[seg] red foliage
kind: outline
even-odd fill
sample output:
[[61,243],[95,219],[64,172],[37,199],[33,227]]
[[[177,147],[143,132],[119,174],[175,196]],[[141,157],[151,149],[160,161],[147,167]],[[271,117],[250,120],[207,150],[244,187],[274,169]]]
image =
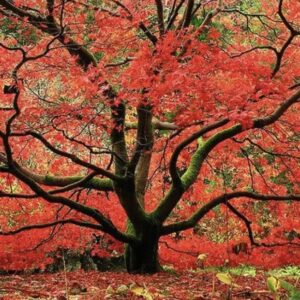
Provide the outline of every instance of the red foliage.
[[[186,1],[181,8],[162,0],[162,11],[158,1],[101,1],[101,7],[93,2],[64,1],[51,7],[51,1],[5,1],[0,1],[0,85],[3,89],[0,94],[0,261],[2,269],[44,268],[52,260],[50,254],[60,248],[88,251],[99,256],[123,254],[123,242],[137,241],[151,218],[159,225],[159,252],[162,262],[184,268],[196,267],[198,254],[207,253],[206,265],[250,263],[266,267],[273,267],[283,264],[300,263],[299,240],[300,236],[299,175],[299,76],[300,66],[299,35],[299,4],[295,0],[275,1],[258,0],[242,5],[235,1],[207,1],[200,8],[188,7],[195,1]],[[132,221],[136,236],[126,234],[127,216]],[[248,243],[247,251],[232,251],[238,243]],[[99,235],[100,242],[95,244],[94,235]]]

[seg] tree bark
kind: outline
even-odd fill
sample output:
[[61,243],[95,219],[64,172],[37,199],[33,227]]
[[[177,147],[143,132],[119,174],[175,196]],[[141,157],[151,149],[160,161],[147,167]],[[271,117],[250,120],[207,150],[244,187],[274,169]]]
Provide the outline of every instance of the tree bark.
[[[154,222],[147,222],[139,233],[135,233],[140,239],[140,243],[135,245],[127,244],[125,250],[125,262],[128,273],[147,274],[151,274],[159,272],[162,269],[159,263],[158,252],[158,243],[160,235],[160,226]],[[133,226],[129,223],[127,231],[128,232],[133,230]]]

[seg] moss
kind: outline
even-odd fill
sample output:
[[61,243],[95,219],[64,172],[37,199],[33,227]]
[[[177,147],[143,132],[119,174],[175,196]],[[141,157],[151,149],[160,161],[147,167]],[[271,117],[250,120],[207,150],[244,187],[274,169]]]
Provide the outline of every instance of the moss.
[[183,184],[185,190],[189,188],[195,181],[196,180],[202,163],[205,157],[203,154],[204,153],[203,149],[205,149],[205,145],[206,143],[204,142],[202,137],[198,139],[198,147],[196,151],[193,155],[191,159],[191,161],[187,170],[181,178],[181,180]]
[[185,190],[187,190],[196,180],[202,164],[205,159],[210,151],[217,145],[228,138],[232,137],[243,130],[241,125],[236,125],[221,131],[217,133],[204,142],[203,138],[201,136],[198,140],[198,147],[196,151],[192,157],[190,164],[187,170],[181,178]]
[[[54,186],[65,186],[76,182],[83,179],[85,177],[81,176],[71,176],[61,177],[57,176],[47,175],[44,178],[43,182],[45,185]],[[84,186],[84,187],[89,188],[96,189],[94,190],[108,191],[112,191],[113,189],[112,181],[109,179],[104,179],[94,178],[87,182]]]

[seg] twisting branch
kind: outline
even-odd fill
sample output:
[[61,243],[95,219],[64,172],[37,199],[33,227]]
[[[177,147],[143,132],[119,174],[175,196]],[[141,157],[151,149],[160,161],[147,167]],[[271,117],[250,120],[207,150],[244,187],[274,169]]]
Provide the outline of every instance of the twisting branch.
[[[208,139],[202,144],[201,148],[196,151],[195,161],[192,163],[197,167],[180,177],[177,171],[177,167],[176,166],[178,158],[181,152],[185,147],[204,134],[210,131],[221,127],[228,123],[229,119],[224,119],[204,127],[199,131],[189,137],[179,144],[173,153],[170,162],[170,172],[173,182],[171,188],[165,198],[161,202],[153,214],[156,217],[162,222],[166,219],[180,200],[184,192],[195,180],[201,168],[203,162],[211,151],[218,145],[228,139],[232,138],[238,134],[249,129],[244,129],[240,123],[218,132]],[[254,119],[252,128],[262,128],[276,122],[289,108],[289,107],[298,101],[300,97],[300,90],[299,90],[280,105],[273,113],[266,117],[262,118]],[[187,184],[183,184],[182,179],[187,179]],[[191,172],[193,176],[189,176]],[[183,177],[187,175],[187,178]]]
[[179,175],[177,171],[177,161],[179,157],[179,156],[183,149],[197,139],[207,133],[213,130],[221,127],[225,125],[229,122],[229,119],[223,119],[212,124],[211,124],[204,127],[181,142],[176,148],[173,153],[170,161],[170,165],[169,169],[172,180],[174,185],[181,185],[181,180]]
[[[42,175],[35,173],[20,165],[14,161],[14,164],[27,176],[36,182],[36,183],[48,186],[52,186],[65,187],[69,185],[75,184],[79,187],[87,188],[100,191],[113,191],[112,181],[109,179],[92,178],[88,181],[84,180],[85,176],[60,176]],[[0,153],[0,162],[6,165],[7,164],[7,160],[4,154]],[[3,172],[10,173],[10,169],[6,167],[2,167],[4,168],[0,171]]]
[[184,230],[192,228],[209,212],[218,205],[227,203],[231,200],[237,198],[247,198],[260,201],[284,201],[289,200],[300,201],[300,195],[286,195],[282,196],[278,195],[270,195],[260,194],[252,192],[242,191],[239,191],[225,194],[223,194],[211,200],[196,211],[188,220],[168,225],[164,226],[162,229],[162,235],[164,235]]
[[233,206],[230,203],[226,202],[225,205],[229,208],[231,212],[237,216],[237,217],[243,221],[247,229],[248,235],[251,245],[258,247],[269,247],[267,248],[282,246],[291,245],[300,246],[300,243],[287,242],[283,243],[273,243],[257,242],[254,237],[253,231],[251,227],[252,222],[244,215]]
[[283,0],[279,0],[278,9],[278,14],[280,17],[282,21],[286,27],[291,33],[292,34],[296,34],[297,32],[291,24],[286,18],[283,13]]
[[290,36],[289,37],[283,45],[280,51],[278,51],[277,55],[277,59],[274,67],[273,70],[272,76],[274,77],[280,69],[282,62],[283,57],[287,49],[291,44],[294,39],[297,35],[300,35],[300,32],[295,30],[293,26],[288,21],[284,15],[283,12],[283,0],[279,0],[278,9],[278,14],[283,23],[289,31],[290,32]]
[[[92,218],[99,223],[102,227],[104,231],[110,234],[117,239],[124,242],[135,242],[137,240],[119,231],[110,220],[106,218],[103,214],[96,209],[87,206],[78,202],[69,199],[62,196],[56,196],[49,193],[42,188],[33,180],[25,174],[18,167],[14,162],[12,151],[9,143],[10,133],[10,128],[8,127],[5,134],[0,131],[0,135],[3,141],[3,145],[6,153],[6,164],[8,168],[10,173],[27,185],[37,195],[45,200],[50,203],[59,203],[68,207],[74,210]],[[17,117],[20,112],[16,99],[14,105],[16,112],[15,114]]]
[[228,202],[223,203],[229,208],[232,213],[233,213],[240,219],[244,222],[247,229],[249,238],[252,245],[258,246],[259,244],[255,241],[253,233],[251,226],[252,222],[250,221],[240,212],[232,205]]
[[[11,12],[15,15],[20,18],[27,18],[28,22],[35,27],[40,30],[52,36],[58,36],[58,40],[63,44],[72,56],[78,57],[78,62],[85,70],[91,64],[96,66],[97,63],[94,57],[88,50],[71,38],[65,34],[61,34],[62,30],[61,24],[58,24],[51,13],[47,17],[39,15],[41,14],[32,13],[28,10],[25,10],[14,5],[12,1],[6,0],[0,0],[0,6],[4,7],[6,10]],[[51,6],[50,9],[51,12]]]
[[30,225],[18,228],[18,229],[10,231],[0,231],[0,235],[8,236],[9,235],[15,235],[22,232],[31,230],[36,229],[42,229],[52,227],[58,225],[72,224],[78,226],[85,227],[102,231],[104,231],[103,227],[99,225],[83,221],[81,221],[73,219],[63,219],[65,220],[60,220],[48,223]]

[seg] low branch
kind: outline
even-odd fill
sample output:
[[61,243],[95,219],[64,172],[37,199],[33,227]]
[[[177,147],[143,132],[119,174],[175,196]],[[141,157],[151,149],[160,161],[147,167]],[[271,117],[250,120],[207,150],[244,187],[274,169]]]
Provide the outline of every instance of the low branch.
[[[113,187],[112,180],[108,179],[94,178],[91,174],[95,174],[97,172],[94,172],[87,176],[91,177],[88,181],[86,176],[63,176],[43,175],[37,174],[15,162],[14,162],[21,171],[27,176],[36,182],[36,183],[48,186],[53,186],[62,187],[66,188],[68,186],[73,188],[76,187],[81,187],[95,190],[100,191],[113,191]],[[0,152],[0,162],[7,164],[6,157]],[[4,167],[3,172],[10,173],[10,169]],[[75,186],[72,187],[73,183]]]
[[22,232],[31,230],[36,229],[42,229],[59,225],[71,224],[76,225],[81,227],[85,227],[102,231],[104,231],[102,226],[95,224],[83,221],[80,221],[72,219],[68,219],[64,220],[60,220],[49,223],[38,224],[30,225],[19,228],[15,230],[3,232],[4,231],[0,231],[0,235],[8,236],[9,235],[14,235]]
[[[8,166],[10,170],[10,173],[27,185],[34,192],[40,197],[44,199],[50,203],[56,203],[64,205],[78,212],[90,217],[96,221],[100,224],[104,231],[108,233],[118,240],[128,243],[136,242],[136,239],[119,231],[109,219],[107,218],[98,210],[75,201],[69,199],[62,196],[56,196],[49,193],[43,189],[33,180],[25,174],[16,166],[12,160],[8,160]],[[7,140],[4,140],[4,144],[7,151],[11,152],[11,150]]]
[[248,232],[248,235],[251,245],[258,247],[268,247],[268,248],[281,246],[292,245],[296,246],[300,246],[300,243],[287,242],[283,243],[271,243],[257,242],[254,238],[253,230],[252,230],[251,226],[252,222],[245,216],[233,206],[230,203],[226,202],[225,204],[231,211],[234,214],[240,219],[244,222]]
[[287,200],[300,201],[300,195],[287,195],[283,196],[277,195],[268,195],[260,194],[252,192],[240,191],[236,191],[238,192],[234,192],[226,194],[226,193],[219,196],[210,201],[197,210],[188,220],[164,226],[161,231],[162,235],[166,235],[172,233],[192,228],[209,212],[214,208],[221,204],[224,204],[233,199],[238,198],[247,198],[260,201],[285,201]]
[[255,241],[253,233],[251,226],[252,222],[245,217],[247,216],[245,216],[232,205],[228,202],[223,203],[228,207],[233,214],[234,214],[240,219],[244,222],[248,232],[248,236],[251,244],[257,246],[259,246],[259,244]]

